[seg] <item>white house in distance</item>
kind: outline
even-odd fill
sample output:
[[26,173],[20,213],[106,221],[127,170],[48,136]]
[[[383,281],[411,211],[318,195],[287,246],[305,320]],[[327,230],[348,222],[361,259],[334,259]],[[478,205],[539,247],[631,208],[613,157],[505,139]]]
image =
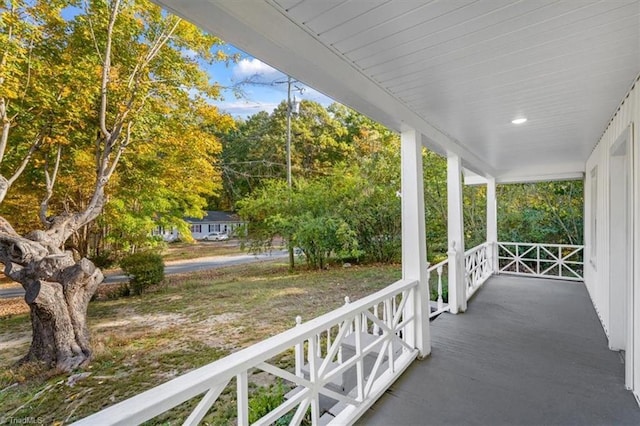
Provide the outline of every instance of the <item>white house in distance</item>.
[[194,239],[199,240],[214,232],[220,232],[232,236],[237,229],[246,223],[235,214],[221,211],[206,211],[205,215],[202,219],[194,218],[184,218],[190,225],[190,230]]
[[[232,236],[235,234],[236,230],[246,224],[239,216],[233,213],[218,211],[206,211],[205,215],[202,219],[188,217],[184,219],[189,225],[192,236],[195,240],[199,240],[203,239],[208,235],[214,232],[220,232]],[[165,241],[170,242],[179,239],[179,233],[176,228],[168,229],[162,226],[158,226],[153,230],[152,235],[157,236],[162,236]]]
[[[640,215],[640,0],[536,0],[349,1],[287,0],[241,1],[217,0],[153,0],[156,3],[300,81],[400,133],[402,162],[402,279],[363,299],[352,301],[320,317],[300,319],[296,327],[117,404],[79,422],[86,425],[142,423],[190,399],[200,401],[184,424],[198,424],[229,386],[237,399],[237,425],[249,425],[250,381],[257,370],[298,387],[283,403],[254,423],[266,426],[291,413],[291,424],[299,425],[309,412],[312,424],[353,424],[364,415],[366,424],[640,424]],[[585,246],[567,246],[522,242],[500,242],[497,238],[496,183],[579,179],[585,181]],[[448,225],[449,259],[437,265],[427,265],[423,187],[423,146],[448,158]],[[485,244],[466,250],[462,217],[462,186],[466,183],[487,185],[487,235]],[[288,372],[273,363],[276,355],[294,350],[296,368]],[[448,268],[448,304],[441,299],[443,268]],[[437,300],[429,300],[429,278],[437,277]],[[429,305],[443,313],[431,323]],[[320,395],[337,403],[325,408]]]

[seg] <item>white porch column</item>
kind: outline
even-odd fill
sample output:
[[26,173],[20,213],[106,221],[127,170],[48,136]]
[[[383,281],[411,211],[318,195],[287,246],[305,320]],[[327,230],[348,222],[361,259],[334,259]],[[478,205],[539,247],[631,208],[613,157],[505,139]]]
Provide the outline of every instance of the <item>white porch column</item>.
[[425,225],[422,152],[421,135],[414,130],[409,130],[401,133],[402,202],[402,263],[403,279],[416,280],[420,282],[418,290],[407,303],[408,316],[413,316],[417,319],[407,330],[409,343],[419,350],[421,358],[430,354],[431,349],[429,326],[429,299]]
[[490,177],[487,178],[486,199],[487,207],[486,222],[487,224],[486,233],[487,231],[486,240],[489,245],[488,250],[488,259],[491,270],[496,274],[498,270],[498,266],[497,227],[497,209],[496,186],[495,178]]
[[448,298],[451,313],[465,312],[467,306],[466,297],[464,254],[463,198],[462,187],[462,179],[461,160],[459,156],[448,152],[447,159],[447,184],[448,206],[448,227],[449,267]]

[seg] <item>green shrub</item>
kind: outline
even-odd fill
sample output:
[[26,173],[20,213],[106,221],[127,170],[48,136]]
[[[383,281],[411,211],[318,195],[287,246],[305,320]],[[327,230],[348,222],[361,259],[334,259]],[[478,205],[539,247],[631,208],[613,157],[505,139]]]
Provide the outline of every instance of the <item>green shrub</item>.
[[140,252],[127,256],[120,261],[120,265],[125,275],[129,276],[129,287],[131,292],[136,295],[142,294],[148,287],[160,283],[164,278],[164,263],[162,258],[159,254],[152,252]]
[[116,290],[109,293],[108,298],[113,299],[117,299],[121,297],[127,297],[131,295],[131,289],[129,285],[129,283],[120,283],[120,284]]
[[[255,422],[275,409],[285,402],[285,395],[287,388],[280,382],[267,387],[262,387],[257,389],[251,396],[249,400],[249,422],[250,424]],[[287,413],[273,423],[276,426],[282,426],[289,425],[295,413],[295,409]],[[304,426],[311,426],[310,408],[309,407],[301,423]]]
[[276,408],[284,402],[284,396],[285,392],[284,387],[280,384],[259,388],[251,397],[249,401],[249,422],[251,423],[255,422]]
[[108,250],[105,250],[94,256],[90,257],[90,259],[96,267],[101,268],[109,268],[115,264],[116,260],[115,254]]

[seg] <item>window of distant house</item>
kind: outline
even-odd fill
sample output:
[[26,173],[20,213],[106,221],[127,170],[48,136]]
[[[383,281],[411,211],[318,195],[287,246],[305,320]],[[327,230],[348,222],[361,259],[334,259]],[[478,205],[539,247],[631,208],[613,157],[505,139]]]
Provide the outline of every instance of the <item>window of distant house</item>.
[[590,186],[591,190],[590,207],[590,261],[594,267],[596,266],[597,248],[597,210],[598,203],[597,180],[597,166],[592,169],[590,176]]
[[214,232],[215,230],[215,225],[213,224],[209,224],[208,227],[208,232]]
[[197,224],[195,225],[191,225],[190,228],[191,232],[195,232],[199,233],[202,232],[201,225],[202,224]]

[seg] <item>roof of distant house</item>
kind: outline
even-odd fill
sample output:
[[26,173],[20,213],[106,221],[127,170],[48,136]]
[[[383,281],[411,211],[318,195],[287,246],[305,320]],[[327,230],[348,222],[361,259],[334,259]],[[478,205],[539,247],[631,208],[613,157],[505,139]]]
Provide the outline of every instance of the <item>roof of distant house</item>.
[[237,215],[231,212],[213,211],[206,211],[205,215],[202,219],[189,217],[185,219],[185,220],[191,223],[202,223],[217,222],[236,223],[240,223],[244,221]]

